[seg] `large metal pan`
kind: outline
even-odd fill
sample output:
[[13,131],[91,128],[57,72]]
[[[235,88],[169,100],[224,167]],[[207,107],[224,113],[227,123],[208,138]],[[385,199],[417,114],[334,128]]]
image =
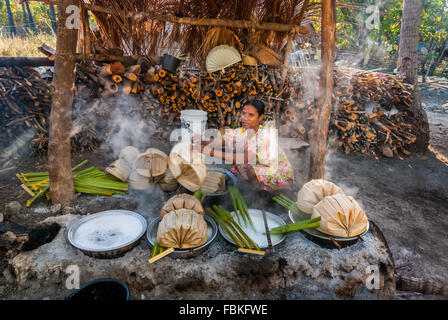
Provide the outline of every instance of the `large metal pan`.
[[[123,255],[137,244],[146,231],[147,223],[144,217],[135,212],[126,210],[108,210],[89,215],[79,220],[69,227],[68,234],[68,240],[72,245],[80,250],[87,255],[98,258],[115,258]],[[83,242],[80,241],[80,233],[88,233],[84,230],[90,230],[93,238],[97,234],[104,234],[108,233],[109,238],[104,237],[105,240],[97,240],[100,241],[107,241],[107,239],[113,239],[114,235],[111,230],[117,230],[117,233],[124,232],[124,226],[121,222],[126,220],[128,222],[132,221],[137,227],[135,232],[130,233],[125,236],[126,241],[117,241],[108,246],[106,242],[101,242],[101,246],[88,246]],[[105,224],[99,223],[100,220],[110,222]],[[90,236],[89,234],[83,234],[84,238]],[[90,228],[94,223],[98,225],[94,227]],[[121,226],[123,229],[119,230]]]

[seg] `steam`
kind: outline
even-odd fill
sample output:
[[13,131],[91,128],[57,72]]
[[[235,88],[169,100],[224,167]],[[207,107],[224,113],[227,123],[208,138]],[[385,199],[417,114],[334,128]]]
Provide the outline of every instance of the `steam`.
[[147,119],[143,119],[141,115],[135,110],[138,103],[132,98],[125,96],[120,96],[120,107],[112,111],[109,122],[109,129],[110,131],[103,143],[102,147],[111,148],[114,157],[117,158],[123,148],[130,146],[136,147],[141,152],[145,151],[150,145],[151,137],[157,129],[155,123],[151,120]]

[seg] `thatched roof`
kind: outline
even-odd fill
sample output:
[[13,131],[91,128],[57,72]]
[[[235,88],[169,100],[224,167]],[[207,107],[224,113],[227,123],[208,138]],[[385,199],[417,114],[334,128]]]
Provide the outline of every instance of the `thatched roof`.
[[[102,43],[107,43],[111,46],[120,47],[132,54],[156,55],[166,52],[173,54],[188,54],[196,62],[202,61],[209,50],[215,45],[228,44],[236,47],[243,54],[247,53],[253,44],[264,44],[278,52],[284,47],[288,33],[265,30],[257,30],[203,26],[181,25],[162,21],[146,19],[137,21],[118,14],[114,15],[96,12],[94,13],[101,35]],[[183,0],[84,0],[85,2],[112,9],[117,12],[153,12],[165,15],[173,15],[194,18],[214,18],[232,20],[245,20],[261,22],[271,22],[296,25],[305,25],[317,18],[320,7],[320,1],[314,0]],[[308,2],[307,10],[304,12],[303,19],[300,15],[301,9],[304,2]]]

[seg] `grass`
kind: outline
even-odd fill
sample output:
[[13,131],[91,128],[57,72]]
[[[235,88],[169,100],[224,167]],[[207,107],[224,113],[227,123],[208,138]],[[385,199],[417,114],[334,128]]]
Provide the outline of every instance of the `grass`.
[[56,37],[52,34],[45,33],[29,34],[25,36],[17,36],[13,37],[0,33],[0,56],[23,57],[34,57],[45,56],[37,48],[44,43],[46,43],[54,48],[56,47]]

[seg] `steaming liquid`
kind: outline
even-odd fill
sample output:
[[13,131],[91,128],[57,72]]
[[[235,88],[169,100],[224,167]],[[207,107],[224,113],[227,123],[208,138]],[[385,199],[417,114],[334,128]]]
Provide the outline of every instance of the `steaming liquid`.
[[112,215],[100,216],[94,219],[88,221],[80,225],[77,229],[74,235],[74,241],[79,247],[95,250],[106,250],[116,248],[135,240],[142,231],[142,224],[138,218],[130,215],[120,214]]
[[[266,235],[264,234],[266,231],[264,223],[263,215],[261,211],[256,209],[248,209],[252,221],[255,228],[255,232],[249,222],[245,225],[244,221],[241,221],[240,226],[249,237],[261,248],[266,248],[269,246],[268,244]],[[281,225],[277,221],[273,219],[267,214],[266,215],[267,224],[269,230],[273,228],[277,227]],[[271,242],[273,246],[282,239],[283,235],[271,235]],[[232,210],[231,214],[234,218],[236,222],[239,222],[234,212]]]

